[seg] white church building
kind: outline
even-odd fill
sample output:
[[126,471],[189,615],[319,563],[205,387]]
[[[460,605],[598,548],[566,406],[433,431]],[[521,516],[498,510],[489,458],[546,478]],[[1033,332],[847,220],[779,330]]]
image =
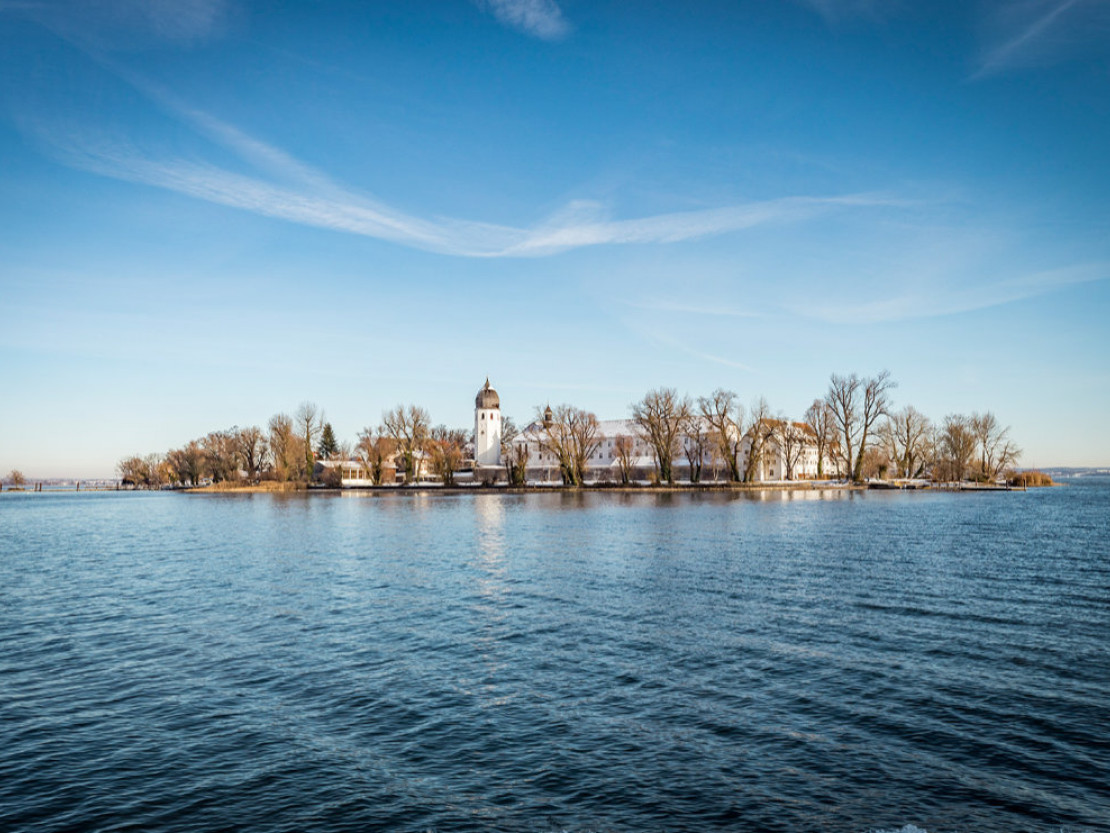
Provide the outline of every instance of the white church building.
[[485,384],[478,393],[475,400],[474,427],[474,462],[476,467],[499,467],[501,463],[501,451],[502,421],[499,396],[491,386],[487,377]]

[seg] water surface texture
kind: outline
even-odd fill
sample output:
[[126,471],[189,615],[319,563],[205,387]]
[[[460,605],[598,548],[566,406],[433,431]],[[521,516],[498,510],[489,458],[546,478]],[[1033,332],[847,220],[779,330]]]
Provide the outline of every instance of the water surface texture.
[[1057,489],[1003,494],[809,493],[710,494],[364,495],[5,494],[0,499],[0,830],[501,831],[869,831],[914,825],[930,832],[1110,831],[1110,482],[1091,479]]

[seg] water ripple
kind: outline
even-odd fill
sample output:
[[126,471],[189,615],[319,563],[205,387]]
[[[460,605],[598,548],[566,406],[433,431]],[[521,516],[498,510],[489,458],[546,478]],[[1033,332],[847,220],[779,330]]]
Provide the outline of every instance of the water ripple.
[[0,830],[209,830],[788,831],[1109,831],[1110,551],[1105,538],[1110,482],[1090,482],[1058,490],[983,496],[915,494],[710,495],[194,496],[153,494],[3,495],[0,507]]

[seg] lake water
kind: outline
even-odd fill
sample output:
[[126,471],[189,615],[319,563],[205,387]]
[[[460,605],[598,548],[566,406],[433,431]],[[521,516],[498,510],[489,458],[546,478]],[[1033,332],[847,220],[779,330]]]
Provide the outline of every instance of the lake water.
[[1110,481],[1089,478],[1058,489],[996,494],[869,493],[429,495],[4,494],[0,499],[0,829],[24,831],[220,830],[281,831],[864,831],[918,828],[931,832],[1110,831]]

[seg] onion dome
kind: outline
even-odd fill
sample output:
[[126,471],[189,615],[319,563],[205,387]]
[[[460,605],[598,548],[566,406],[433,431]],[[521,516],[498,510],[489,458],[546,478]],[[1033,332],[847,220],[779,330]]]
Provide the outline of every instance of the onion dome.
[[491,386],[487,377],[484,387],[477,394],[475,403],[475,407],[479,409],[499,409],[499,397],[497,393]]

